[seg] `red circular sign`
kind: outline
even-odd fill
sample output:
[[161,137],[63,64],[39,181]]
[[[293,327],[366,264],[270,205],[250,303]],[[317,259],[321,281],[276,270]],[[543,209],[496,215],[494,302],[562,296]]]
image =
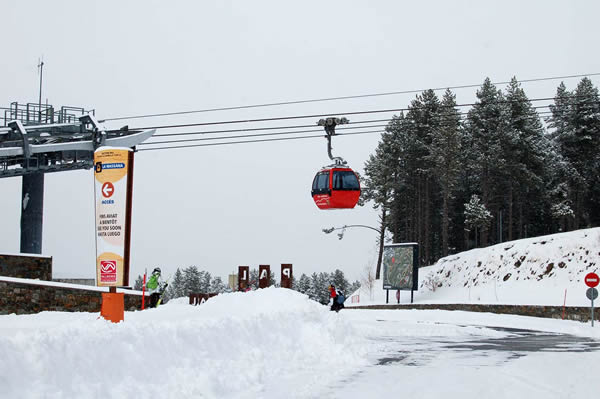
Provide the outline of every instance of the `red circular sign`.
[[592,288],[597,287],[600,281],[599,276],[595,273],[589,273],[585,276],[584,281],[586,284],[588,286]]
[[114,192],[114,185],[110,182],[106,182],[102,185],[101,192],[102,190],[102,195],[106,198],[108,198],[112,196]]

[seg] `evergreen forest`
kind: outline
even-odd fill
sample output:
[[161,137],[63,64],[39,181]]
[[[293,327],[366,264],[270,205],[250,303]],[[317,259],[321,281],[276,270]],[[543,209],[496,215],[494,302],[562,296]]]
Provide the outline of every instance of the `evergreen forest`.
[[[178,268],[174,274],[164,279],[168,284],[167,289],[163,297],[164,302],[174,298],[186,297],[191,293],[216,293],[233,292],[223,281],[221,277],[213,276],[208,272],[200,269],[196,266],[190,266],[182,269]],[[331,273],[322,272],[318,273],[313,273],[309,276],[303,273],[299,279],[292,278],[292,289],[307,295],[312,299],[323,304],[327,304],[329,300],[329,292],[328,287],[331,283],[340,291],[349,295],[360,287],[360,283],[356,281],[351,284],[346,278],[342,270],[337,269]],[[249,281],[251,290],[258,290],[258,269],[250,269]],[[142,290],[143,282],[143,277],[139,274],[134,284],[134,290]],[[270,286],[279,287],[279,283],[275,281],[273,269],[270,275]]]
[[429,265],[449,254],[512,240],[600,225],[600,107],[598,91],[589,78],[584,78],[571,91],[562,82],[552,99],[529,99],[516,77],[501,91],[487,78],[476,92],[476,101],[467,108],[457,104],[455,94],[447,89],[440,97],[432,90],[427,90],[416,96],[407,109],[394,117],[387,125],[378,145],[364,166],[362,202],[370,201],[380,214],[380,223],[394,242],[418,242],[420,246],[420,265]]

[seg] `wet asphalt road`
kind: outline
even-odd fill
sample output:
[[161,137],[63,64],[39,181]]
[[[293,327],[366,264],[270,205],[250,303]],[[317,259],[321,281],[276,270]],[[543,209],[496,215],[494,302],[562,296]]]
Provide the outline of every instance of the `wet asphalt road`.
[[[505,333],[506,336],[496,338],[486,337],[473,337],[459,342],[448,340],[438,340],[434,338],[422,339],[399,339],[399,337],[383,337],[378,339],[398,342],[401,348],[409,347],[408,351],[401,349],[394,353],[390,353],[378,360],[377,365],[400,364],[410,366],[417,366],[424,365],[431,359],[441,352],[453,352],[458,355],[463,354],[472,357],[490,358],[496,353],[502,356],[494,356],[495,359],[501,358],[506,362],[525,356],[529,353],[536,352],[567,352],[576,353],[600,351],[600,342],[590,338],[564,334],[522,329],[485,326],[477,326],[477,328],[483,328]],[[476,327],[474,326],[460,326],[464,327]]]

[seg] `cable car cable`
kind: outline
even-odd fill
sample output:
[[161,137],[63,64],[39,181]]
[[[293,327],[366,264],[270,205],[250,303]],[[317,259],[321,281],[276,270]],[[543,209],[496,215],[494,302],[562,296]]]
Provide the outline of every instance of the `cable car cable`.
[[[268,136],[285,135],[302,133],[306,133],[321,132],[323,129],[312,129],[310,130],[287,132],[266,133],[245,135],[230,136],[222,137],[223,136],[216,137],[211,137],[192,139],[176,140],[172,140],[153,142],[144,142],[137,145],[147,145],[158,144],[175,143],[190,142],[201,141],[225,139],[232,139],[254,137]],[[388,124],[382,124],[378,125],[373,125],[350,127],[344,129],[344,130],[351,129],[360,129],[371,128],[386,127]]]
[[[428,107],[408,107],[406,108],[399,108],[379,110],[357,111],[320,114],[303,115],[279,117],[263,118],[240,120],[234,120],[214,122],[206,122],[182,124],[136,127],[130,127],[131,130],[143,130],[156,129],[177,128],[199,126],[246,123],[268,122],[272,121],[285,120],[314,118],[320,118],[329,116],[333,114],[342,115],[355,115],[379,113],[405,111],[424,109],[428,109]],[[506,100],[491,102],[486,102],[485,105],[494,104],[503,104],[522,103],[542,101],[549,101],[561,98],[571,99],[575,96],[566,96],[564,97],[550,97],[529,99],[517,100]],[[456,104],[452,106],[440,106],[440,108],[457,108],[480,105],[482,103],[466,103],[462,104]],[[576,96],[579,97],[588,97],[586,96]],[[598,102],[589,102],[593,104]],[[549,104],[541,107],[549,106]]]
[[[293,140],[315,138],[322,138],[325,136],[321,135],[302,136],[295,137],[277,138],[267,139],[253,140],[232,142],[216,143],[198,144],[182,146],[170,146],[151,148],[146,148],[138,149],[139,152],[145,151],[158,150],[172,149],[187,148],[197,147],[214,146],[223,145],[242,144],[263,142],[280,141]],[[374,131],[359,132],[355,132],[340,134],[335,135],[337,136],[346,136],[353,135],[366,134],[383,133],[383,130],[376,130]]]
[[[430,89],[414,89],[410,90],[388,92],[356,95],[333,97],[311,99],[286,101],[247,105],[205,109],[188,111],[181,111],[161,113],[138,115],[116,117],[103,119],[101,122],[131,119],[137,119],[155,117],[182,115],[211,112],[247,109],[276,106],[300,104],[316,102],[322,102],[385,96],[420,93]],[[581,74],[547,77],[517,80],[518,83],[526,83],[585,77],[600,75],[600,73]],[[430,90],[437,91],[481,87],[483,84],[469,84],[467,85],[460,85],[439,87]],[[503,81],[499,82],[492,82],[493,85],[502,85],[512,83],[509,81]]]

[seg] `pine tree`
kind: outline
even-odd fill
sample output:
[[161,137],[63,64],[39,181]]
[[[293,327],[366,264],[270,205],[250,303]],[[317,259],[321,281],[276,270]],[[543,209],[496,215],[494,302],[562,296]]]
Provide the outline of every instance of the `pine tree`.
[[168,290],[170,290],[173,298],[177,298],[186,296],[184,284],[184,276],[180,269],[181,268],[177,268],[169,285]]
[[[398,175],[398,157],[394,140],[394,132],[387,132],[382,134],[381,140],[375,151],[375,155],[371,155],[365,164],[365,176],[363,182],[364,187],[361,194],[363,201],[367,201],[372,200],[374,209],[380,208],[380,233],[378,238],[379,254],[376,269],[376,275],[379,277],[381,269],[382,256],[387,219],[389,204]],[[392,131],[395,121],[403,115],[399,117],[394,117],[386,129]]]
[[345,278],[344,273],[340,269],[336,269],[331,275],[331,279],[333,284],[336,288],[336,289],[345,293],[346,294],[349,287],[349,283],[347,279]]
[[331,283],[332,280],[330,275],[326,272],[322,272],[318,274],[315,290],[317,295],[317,301],[323,304],[328,304],[330,295],[329,292],[328,287]]
[[209,293],[211,288],[211,278],[212,278],[210,273],[206,271],[200,271],[199,274],[199,292],[204,293]]
[[460,173],[461,139],[460,120],[460,114],[456,106],[456,96],[448,89],[444,94],[441,104],[440,119],[439,129],[434,131],[430,148],[430,154],[428,158],[432,163],[431,169],[433,175],[436,179],[441,191],[442,202],[441,227],[441,234],[442,240],[441,247],[441,255],[444,256],[448,255],[449,242],[450,216],[450,210],[451,202],[454,197]]
[[220,276],[216,276],[211,279],[209,288],[207,292],[210,293],[221,293],[225,291],[225,285],[222,280]]
[[196,266],[190,266],[183,270],[183,278],[184,282],[183,287],[184,291],[184,295],[188,295],[191,293],[200,293],[201,289],[200,272]]
[[465,225],[475,229],[475,245],[477,246],[477,235],[478,230],[486,229],[488,227],[492,217],[491,213],[490,213],[477,195],[473,195],[469,203],[465,204]]
[[307,275],[303,273],[300,277],[297,284],[296,283],[295,289],[301,293],[306,294],[308,295],[311,287],[311,283],[310,279]]
[[134,286],[134,290],[136,290],[141,291],[143,288],[143,277],[140,275],[139,274],[135,281]]
[[[507,188],[507,177],[509,174],[507,157],[508,151],[507,144],[510,140],[509,110],[503,94],[491,82],[487,77],[477,95],[478,101],[468,113],[465,128],[469,133],[472,147],[471,155],[475,156],[470,171],[476,178],[477,191],[481,194],[481,200],[486,209],[493,215],[498,215],[503,203],[504,193]],[[481,246],[487,246],[489,235],[489,223],[481,226]]]
[[249,276],[250,282],[249,280],[249,285],[252,290],[257,290],[259,286],[259,273],[258,269],[255,268],[250,270]]
[[[508,133],[503,145],[504,157],[506,164],[502,169],[504,173],[501,178],[506,182],[502,185],[506,187],[503,206],[507,209],[507,232],[508,240],[547,233],[549,229],[547,222],[547,205],[546,184],[549,174],[547,167],[547,152],[551,146],[549,140],[544,134],[544,129],[538,114],[517,81],[514,77],[506,90],[508,126]],[[497,241],[503,241],[501,236]]]
[[558,87],[554,105],[551,105],[552,117],[548,119],[553,130],[553,136],[564,159],[571,166],[564,168],[568,171],[567,182],[569,188],[568,198],[574,215],[572,228],[595,225],[600,224],[600,178],[597,171],[600,166],[600,107],[598,91],[588,78],[583,78],[573,93],[569,92],[563,83]]

